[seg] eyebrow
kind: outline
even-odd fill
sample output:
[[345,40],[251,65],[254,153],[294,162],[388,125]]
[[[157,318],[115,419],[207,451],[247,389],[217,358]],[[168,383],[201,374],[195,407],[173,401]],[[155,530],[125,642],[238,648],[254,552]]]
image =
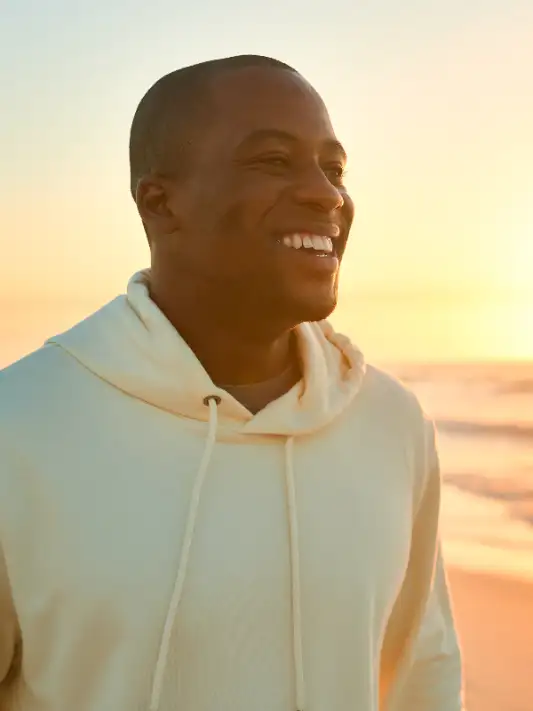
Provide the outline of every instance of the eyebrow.
[[[259,129],[249,134],[241,143],[238,148],[241,148],[251,143],[255,143],[269,139],[277,139],[286,142],[295,143],[299,142],[299,138],[287,131],[277,129]],[[345,161],[347,161],[347,155],[346,151],[340,142],[335,139],[327,139],[322,142],[323,147],[339,152]]]

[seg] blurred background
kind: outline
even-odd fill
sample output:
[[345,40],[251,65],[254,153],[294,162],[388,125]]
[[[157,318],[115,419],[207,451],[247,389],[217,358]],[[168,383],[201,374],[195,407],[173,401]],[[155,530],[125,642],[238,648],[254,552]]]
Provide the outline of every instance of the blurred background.
[[268,54],[295,66],[322,93],[350,159],[347,182],[358,210],[344,266],[341,302],[333,322],[356,340],[368,359],[396,374],[415,390],[438,425],[444,486],[442,531],[465,660],[469,711],[531,711],[533,705],[533,303],[533,3],[529,0],[375,0],[367,4],[341,0],[335,5],[288,0],[281,7],[206,0],[195,7],[170,0],[91,0],[0,0],[0,80],[2,85],[0,195],[0,368],[13,362],[122,292],[131,273],[148,264],[147,244],[129,193],[128,132],[137,103],[153,81],[175,68],[213,57],[245,53]]

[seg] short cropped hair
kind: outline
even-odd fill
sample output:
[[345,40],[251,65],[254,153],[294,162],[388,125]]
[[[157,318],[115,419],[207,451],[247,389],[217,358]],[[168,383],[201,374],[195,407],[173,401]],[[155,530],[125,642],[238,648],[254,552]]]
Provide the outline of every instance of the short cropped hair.
[[154,170],[166,171],[170,169],[178,176],[186,172],[191,160],[191,142],[198,131],[207,127],[210,116],[210,89],[212,81],[222,72],[257,66],[286,70],[297,73],[294,68],[276,59],[257,55],[239,55],[231,57],[211,60],[178,69],[160,78],[144,95],[135,113],[131,127],[129,147],[130,171],[130,190],[134,199],[139,180]]

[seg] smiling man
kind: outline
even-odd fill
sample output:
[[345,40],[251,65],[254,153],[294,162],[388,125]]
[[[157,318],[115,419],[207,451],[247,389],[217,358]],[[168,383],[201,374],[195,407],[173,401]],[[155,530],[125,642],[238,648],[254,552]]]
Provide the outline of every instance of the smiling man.
[[359,350],[325,321],[337,304],[339,269],[353,217],[353,205],[343,182],[346,157],[320,96],[300,74],[281,62],[255,55],[206,62],[171,73],[157,82],[139,103],[130,134],[131,189],[150,245],[151,267],[133,276],[124,295],[0,374],[0,708],[4,711],[312,711],[351,709],[359,711],[458,711],[461,706],[461,665],[438,541],[440,478],[432,427],[413,396],[389,376],[366,364]]

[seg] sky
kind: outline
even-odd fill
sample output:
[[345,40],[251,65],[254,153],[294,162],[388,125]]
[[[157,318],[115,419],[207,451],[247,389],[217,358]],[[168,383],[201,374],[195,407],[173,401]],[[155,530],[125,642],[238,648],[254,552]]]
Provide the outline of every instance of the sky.
[[348,186],[358,209],[343,269],[340,303],[333,320],[376,361],[533,360],[533,3],[529,0],[375,0],[366,3],[340,0],[334,5],[296,0],[244,4],[231,0],[184,5],[177,0],[91,0],[0,0],[0,57],[2,158],[0,168],[0,366],[7,364],[124,291],[129,275],[148,264],[149,256],[144,234],[129,192],[128,133],[136,105],[154,80],[175,68],[214,57],[245,53],[267,54],[292,64],[319,90],[329,108],[337,134],[349,151]]

